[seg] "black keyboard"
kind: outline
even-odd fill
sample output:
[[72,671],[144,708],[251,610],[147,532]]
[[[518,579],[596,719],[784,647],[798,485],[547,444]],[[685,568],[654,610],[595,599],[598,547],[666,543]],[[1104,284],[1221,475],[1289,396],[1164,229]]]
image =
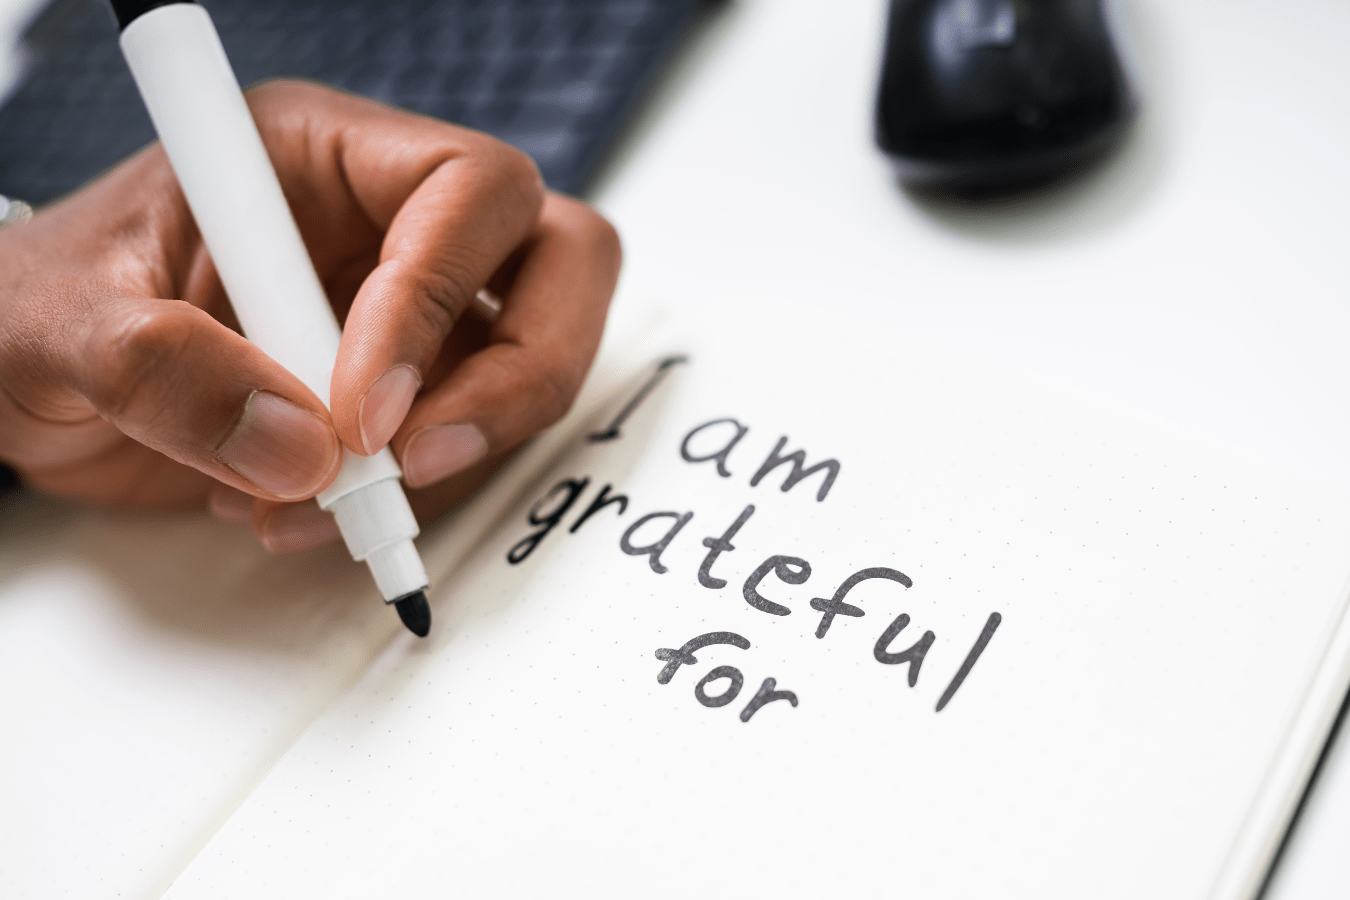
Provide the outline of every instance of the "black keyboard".
[[[532,155],[551,188],[573,194],[582,193],[625,123],[707,0],[204,0],[242,85],[280,76],[320,81],[391,104],[493,134]],[[115,22],[104,0],[54,0],[24,33],[29,66],[22,83],[0,110],[0,194],[22,198],[36,207],[66,194],[154,139],[154,133],[119,50]]]

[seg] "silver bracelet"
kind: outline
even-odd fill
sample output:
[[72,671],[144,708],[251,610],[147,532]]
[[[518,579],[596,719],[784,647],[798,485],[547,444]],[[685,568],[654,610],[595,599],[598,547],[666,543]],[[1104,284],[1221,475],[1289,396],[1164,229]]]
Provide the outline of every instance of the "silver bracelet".
[[32,218],[33,212],[31,207],[26,203],[20,200],[7,198],[0,194],[0,226],[10,225],[25,222]]

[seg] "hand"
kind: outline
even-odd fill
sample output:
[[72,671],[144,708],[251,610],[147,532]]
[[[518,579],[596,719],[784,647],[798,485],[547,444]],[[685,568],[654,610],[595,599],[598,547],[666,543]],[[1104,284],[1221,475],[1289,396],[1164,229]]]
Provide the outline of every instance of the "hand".
[[[305,386],[240,336],[224,292],[164,154],[156,144],[27,223],[0,229],[0,455],[40,491],[97,504],[142,509],[210,508],[224,518],[250,522],[267,548],[282,552],[337,538],[333,520],[310,499],[333,480],[340,462],[340,443],[364,455],[390,444],[403,469],[413,507],[423,521],[464,499],[521,442],[568,410],[595,355],[620,263],[617,236],[598,214],[577,201],[546,192],[529,157],[490,137],[309,84],[275,82],[248,92],[249,103],[313,261],[344,329],[331,387],[331,414]],[[468,312],[473,295],[485,285],[504,300],[502,313],[492,325]]]

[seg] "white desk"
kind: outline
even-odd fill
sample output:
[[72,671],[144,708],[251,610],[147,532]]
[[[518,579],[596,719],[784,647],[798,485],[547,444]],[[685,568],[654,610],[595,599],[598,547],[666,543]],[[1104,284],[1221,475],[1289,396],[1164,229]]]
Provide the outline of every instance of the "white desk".
[[[1123,150],[1096,172],[1038,200],[982,211],[921,201],[900,189],[871,141],[871,113],[886,3],[733,2],[711,18],[629,138],[592,197],[623,234],[627,256],[616,315],[624,316],[650,296],[699,310],[714,329],[720,304],[758,303],[768,316],[849,316],[862,328],[890,330],[900,353],[911,333],[932,336],[1343,489],[1350,486],[1350,270],[1343,264],[1350,193],[1343,148],[1350,144],[1350,59],[1344,52],[1350,5],[1311,1],[1274,5],[1228,0],[1121,3],[1144,97],[1143,114]],[[1321,776],[1268,898],[1350,897],[1350,741],[1342,739]]]
[[[1350,333],[1350,276],[1337,259],[1348,230],[1339,213],[1350,205],[1350,181],[1341,164],[1349,132],[1350,67],[1341,45],[1350,25],[1350,6],[1306,1],[1273,7],[1246,2],[1133,2],[1124,9],[1137,47],[1145,103],[1143,116],[1123,151],[1100,170],[1040,200],[980,211],[920,201],[898,189],[869,137],[884,13],[883,0],[826,4],[787,0],[732,3],[711,17],[627,140],[592,195],[625,236],[627,262],[615,316],[635,318],[652,298],[695,309],[715,329],[719,305],[755,303],[771,316],[795,316],[808,329],[814,316],[852,316],[860,327],[893,333],[898,353],[912,334],[945,341],[1350,491],[1350,366],[1340,336]],[[1350,752],[1343,741],[1308,806],[1271,898],[1350,896],[1350,872],[1338,861],[1350,832]],[[36,5],[34,0],[0,0],[0,23]],[[129,654],[114,629],[103,648]]]

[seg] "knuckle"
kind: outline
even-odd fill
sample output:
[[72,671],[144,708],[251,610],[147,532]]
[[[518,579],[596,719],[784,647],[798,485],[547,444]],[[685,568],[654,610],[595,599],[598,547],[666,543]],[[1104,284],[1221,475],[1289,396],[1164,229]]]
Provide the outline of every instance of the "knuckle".
[[559,231],[575,244],[590,258],[601,262],[616,273],[622,258],[622,243],[618,232],[608,220],[592,207],[580,201],[559,195],[550,195],[550,202],[556,211],[556,225]]
[[485,136],[476,148],[475,154],[491,183],[490,194],[515,193],[537,207],[542,204],[545,189],[541,173],[532,157],[520,150],[495,138]]
[[249,88],[245,95],[247,103],[265,139],[271,137],[275,131],[303,134],[317,113],[321,113],[332,100],[333,93],[320,85],[302,81],[283,79],[271,79]]
[[583,223],[583,236],[598,258],[604,259],[611,267],[617,270],[622,256],[622,243],[617,230],[606,218],[588,207]]
[[311,98],[318,89],[316,86],[304,82],[279,78],[272,78],[250,87],[246,93],[252,102],[266,106],[275,103],[283,104],[300,101]]
[[504,145],[505,169],[510,180],[521,187],[524,192],[542,202],[544,183],[541,172],[532,157],[516,148],[509,145]]
[[171,375],[185,356],[197,329],[192,317],[179,311],[139,310],[117,320],[105,337],[89,348],[93,383],[86,385],[86,394],[100,414],[115,422],[133,412],[154,416],[162,408],[166,390],[173,381]]
[[472,261],[461,258],[465,248],[458,248],[460,255],[445,257],[415,280],[413,291],[414,308],[435,333],[444,334],[448,333],[475,291]]
[[573,364],[566,364],[559,367],[546,367],[537,373],[531,393],[537,398],[537,407],[541,428],[553,424],[563,418],[570,409],[577,394],[581,381],[581,375]]

